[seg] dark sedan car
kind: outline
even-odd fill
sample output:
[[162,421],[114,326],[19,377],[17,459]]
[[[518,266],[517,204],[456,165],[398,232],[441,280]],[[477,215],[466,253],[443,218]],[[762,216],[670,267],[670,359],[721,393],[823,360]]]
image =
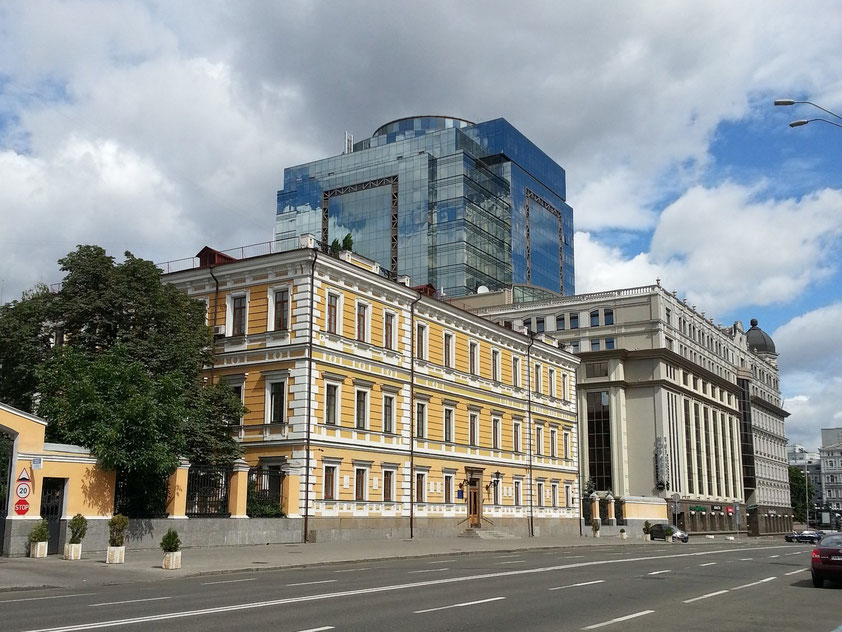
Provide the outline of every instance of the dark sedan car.
[[811,530],[805,530],[796,535],[796,542],[807,543],[811,543],[815,544],[819,542],[823,535],[821,531]]
[[[650,527],[650,539],[653,540],[659,539],[666,540],[666,529],[671,525],[663,524],[655,524]],[[673,531],[672,538],[676,540],[687,543],[689,539],[687,533],[681,530],[676,527],[672,527]]]
[[788,542],[796,542],[799,534],[797,531],[792,531],[794,532],[789,532],[784,535],[785,541]]
[[822,587],[826,579],[835,580],[842,580],[842,535],[838,534],[824,536],[812,553],[811,568],[812,579],[814,587]]

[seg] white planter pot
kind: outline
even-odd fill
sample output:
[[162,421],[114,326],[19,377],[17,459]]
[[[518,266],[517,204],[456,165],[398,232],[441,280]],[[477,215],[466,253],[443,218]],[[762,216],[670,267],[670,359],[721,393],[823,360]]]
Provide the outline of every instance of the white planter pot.
[[181,551],[177,551],[175,552],[165,553],[162,565],[164,569],[173,570],[181,568]]
[[647,533],[643,535],[644,542],[645,541],[650,541],[650,534]]
[[672,543],[673,541],[673,536],[665,536],[665,541],[668,543]]
[[66,543],[64,549],[64,560],[80,560],[82,552],[82,547],[81,543]]
[[48,544],[45,540],[44,542],[30,543],[30,558],[46,558],[47,556]]
[[599,538],[600,536],[600,532],[598,531],[594,531],[593,533],[593,537],[595,538]]
[[620,539],[624,539],[622,540],[628,539],[628,533],[623,532],[623,533],[618,534],[620,535]]
[[107,554],[106,561],[107,564],[120,564],[124,563],[125,555],[125,546],[109,546],[107,550]]

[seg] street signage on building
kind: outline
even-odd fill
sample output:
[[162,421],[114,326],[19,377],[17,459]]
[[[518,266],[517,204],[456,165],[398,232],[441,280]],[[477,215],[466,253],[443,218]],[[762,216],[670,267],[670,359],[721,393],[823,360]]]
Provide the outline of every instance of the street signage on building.
[[26,468],[24,467],[21,471],[17,479],[17,481],[27,481],[27,482],[31,481],[31,478]]
[[17,515],[25,515],[29,510],[30,505],[29,505],[28,501],[24,500],[17,500],[14,506],[14,510]]
[[726,509],[727,514],[729,515],[733,515],[735,511],[735,507],[733,506],[728,506]]
[[30,495],[31,491],[31,487],[29,482],[25,481],[19,481],[16,486],[16,492],[17,496],[21,499],[25,499]]
[[722,511],[722,506],[720,505],[712,505],[712,510],[715,511]]

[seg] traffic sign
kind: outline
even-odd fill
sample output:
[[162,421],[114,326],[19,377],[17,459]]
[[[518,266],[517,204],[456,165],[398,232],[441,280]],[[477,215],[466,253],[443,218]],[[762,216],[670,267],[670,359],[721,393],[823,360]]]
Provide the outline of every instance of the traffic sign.
[[31,478],[26,468],[24,467],[21,471],[17,479],[17,481],[31,481]]
[[27,500],[23,499],[24,500],[19,500],[15,502],[14,509],[17,515],[25,515],[29,510],[30,505]]
[[16,494],[19,498],[24,499],[30,495],[31,491],[31,487],[29,482],[23,481],[19,481],[16,486]]

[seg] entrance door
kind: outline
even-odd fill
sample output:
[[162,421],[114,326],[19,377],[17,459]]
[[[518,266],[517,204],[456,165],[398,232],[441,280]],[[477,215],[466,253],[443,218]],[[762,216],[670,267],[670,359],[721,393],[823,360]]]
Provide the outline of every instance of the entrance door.
[[471,479],[470,481],[468,493],[469,513],[470,523],[471,527],[480,527],[480,498],[479,483],[478,479]]
[[59,551],[60,522],[62,514],[65,479],[57,478],[45,478],[43,482],[42,491],[41,509],[40,511],[41,517],[47,521],[49,535],[48,548],[48,554],[57,554]]

